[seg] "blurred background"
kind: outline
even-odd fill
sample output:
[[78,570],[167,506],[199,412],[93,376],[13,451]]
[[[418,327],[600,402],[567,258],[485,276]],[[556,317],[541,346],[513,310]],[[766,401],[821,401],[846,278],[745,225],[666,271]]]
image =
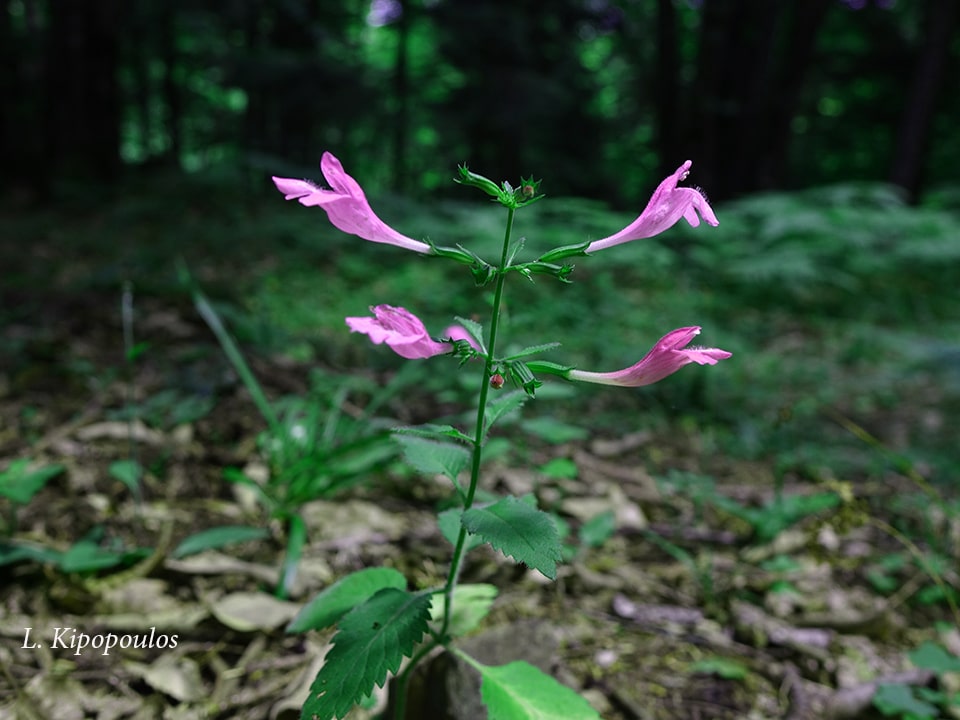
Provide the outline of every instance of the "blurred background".
[[[244,524],[264,529],[231,552],[269,566],[285,556],[329,564],[323,583],[360,567],[391,563],[420,586],[435,585],[450,559],[432,518],[449,500],[450,487],[404,463],[389,428],[429,421],[471,427],[477,393],[475,368],[440,357],[411,363],[349,331],[343,321],[381,303],[408,307],[437,335],[457,317],[488,319],[492,288],[475,286],[466,268],[339,233],[322,210],[284,201],[269,176],[321,178],[318,160],[330,150],[365,190],[376,214],[403,234],[498,257],[505,213],[486,196],[451,182],[460,163],[496,181],[540,177],[546,198],[517,213],[513,236],[526,238],[522,261],[550,248],[609,236],[636,218],[661,180],[688,159],[721,224],[675,228],[577,260],[571,284],[507,277],[501,351],[561,340],[543,359],[603,372],[631,366],[672,328],[701,325],[700,343],[734,353],[714,367],[689,366],[654,386],[630,389],[575,385],[547,378],[536,399],[498,425],[484,451],[484,490],[536,494],[571,543],[566,584],[545,586],[526,612],[590,625],[570,650],[579,684],[661,709],[643,717],[771,717],[802,674],[810,693],[864,678],[862,658],[879,674],[939,623],[956,637],[960,588],[960,131],[960,4],[955,0],[157,0],[0,0],[0,584],[10,616],[29,618],[63,580],[112,572],[211,526]],[[626,622],[611,598],[616,591],[643,601],[698,608],[754,651],[745,701],[728,666],[689,673],[679,702],[676,658],[697,659],[699,640]],[[827,626],[852,639],[847,671],[838,646],[796,659],[794,674],[754,683],[786,657],[750,617],[737,624],[743,600],[802,628]],[[503,564],[491,554],[472,557],[465,578],[510,582]],[[38,655],[16,648],[14,675],[33,684]],[[236,583],[220,572],[210,586],[263,589],[263,580]],[[615,667],[592,661],[594,650],[618,647]],[[945,718],[901,702],[901,717]],[[956,693],[936,701],[956,716]],[[144,685],[131,675],[132,697],[139,701]],[[274,654],[297,651],[272,637]]]
[[[218,303],[242,344],[253,352],[326,368],[334,379],[363,368],[390,373],[404,364],[349,335],[342,320],[380,302],[408,306],[437,333],[456,315],[485,318],[490,297],[460,270],[338,233],[320,210],[283,202],[268,176],[319,177],[319,155],[332,150],[365,189],[379,215],[406,234],[496,253],[503,219],[489,203],[451,182],[458,162],[497,180],[541,177],[546,198],[517,217],[530,252],[609,235],[635,218],[660,180],[687,158],[721,220],[720,228],[678,226],[657,238],[612,249],[580,263],[572,286],[520,283],[507,294],[508,331],[516,343],[564,340],[562,362],[599,370],[630,366],[669,328],[701,324],[704,344],[732,350],[734,359],[706,372],[688,371],[643,393],[577,393],[559,406],[575,418],[588,406],[596,432],[620,432],[625,411],[638,425],[681,422],[690,413],[707,423],[715,449],[774,463],[776,476],[883,475],[895,462],[828,418],[856,416],[878,443],[921,463],[929,476],[954,479],[960,384],[960,220],[960,135],[958,8],[954,0],[807,0],[788,3],[759,0],[558,0],[552,3],[444,0],[155,2],[6,0],[0,13],[3,87],[0,247],[7,394],[30,407],[30,391],[72,378],[82,399],[112,361],[103,351],[141,333],[160,332],[140,361],[170,365],[160,384],[184,384],[167,315],[120,329],[119,308],[176,307],[192,323],[199,318],[174,267],[187,268]],[[434,374],[423,371],[421,421],[443,403],[470,403]],[[215,401],[220,385],[193,377],[181,391]],[[29,433],[6,439],[16,449]]]
[[694,158],[697,180],[716,202],[761,190],[792,189],[854,179],[892,182],[916,200],[924,190],[953,180],[960,156],[960,136],[954,131],[960,100],[951,87],[960,70],[955,1],[821,0],[770,2],[763,0],[558,0],[547,5],[523,0],[345,0],[253,0],[161,1],[5,0],[0,17],[3,101],[0,181],[7,193],[55,196],[57,188],[70,183],[121,183],[133,172],[168,167],[190,173],[226,166],[257,178],[286,164],[314,171],[322,150],[332,149],[371,190],[390,189],[416,195],[450,190],[450,169],[463,160],[497,178],[549,174],[550,193],[602,199],[627,208],[685,159]]

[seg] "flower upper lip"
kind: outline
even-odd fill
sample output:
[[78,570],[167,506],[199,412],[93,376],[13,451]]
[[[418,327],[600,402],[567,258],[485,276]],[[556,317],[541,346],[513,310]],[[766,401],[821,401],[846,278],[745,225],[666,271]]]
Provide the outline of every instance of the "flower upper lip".
[[693,227],[699,226],[701,218],[712,226],[718,226],[718,221],[704,194],[698,188],[684,187],[677,187],[677,183],[686,178],[692,165],[691,161],[687,160],[674,173],[663,180],[653,194],[645,209],[632,223],[613,235],[591,242],[586,249],[587,253],[597,251],[633,240],[654,236],[673,226],[682,216]]
[[382,221],[372,210],[359,183],[351,176],[345,172],[341,163],[332,153],[324,152],[321,161],[321,170],[331,190],[324,189],[307,180],[276,177],[271,177],[278,190],[283,193],[287,200],[297,199],[303,206],[320,206],[325,210],[331,223],[340,230],[373,242],[389,244],[426,254],[433,252],[428,244],[400,233]]

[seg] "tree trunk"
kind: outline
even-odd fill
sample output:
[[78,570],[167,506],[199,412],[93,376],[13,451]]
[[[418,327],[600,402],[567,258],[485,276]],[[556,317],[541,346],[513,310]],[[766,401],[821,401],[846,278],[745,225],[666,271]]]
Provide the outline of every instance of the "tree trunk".
[[400,16],[396,24],[397,36],[397,48],[394,67],[393,85],[396,108],[393,120],[392,148],[393,152],[392,185],[394,191],[400,193],[404,192],[407,175],[407,147],[409,127],[409,111],[408,50],[411,6],[403,0],[399,0]]
[[787,47],[780,74],[774,84],[779,90],[775,96],[767,122],[769,142],[767,151],[758,168],[757,189],[782,188],[790,144],[792,123],[796,113],[803,82],[812,59],[818,32],[833,0],[806,0],[793,6],[793,15],[786,43]]
[[911,199],[916,199],[920,190],[923,165],[937,98],[941,85],[958,14],[957,0],[931,0],[928,6],[927,29],[920,49],[914,76],[898,131],[890,177],[891,182],[906,189]]
[[831,0],[807,0],[798,4],[772,3],[767,0],[718,0],[704,5],[695,94],[697,106],[688,119],[687,135],[696,151],[696,175],[716,199],[732,197],[753,191],[781,186],[790,135],[789,131],[802,82],[807,72],[816,35]]
[[168,153],[173,165],[180,167],[182,148],[182,124],[183,108],[182,97],[176,77],[177,58],[176,41],[177,8],[175,3],[169,1],[162,4],[163,10],[160,40],[162,57],[164,66],[163,85],[163,93],[166,109],[166,128],[170,143]]
[[94,4],[83,0],[59,0],[47,6],[50,13],[45,75],[46,79],[45,115],[47,168],[60,176],[80,180],[113,181],[120,168],[119,147],[120,107],[117,77],[119,16],[122,8],[119,0],[101,0]]
[[679,89],[679,55],[677,41],[677,31],[676,12],[673,0],[657,0],[657,64],[655,78],[656,105],[655,110],[655,133],[659,166],[657,177],[664,177],[672,173],[680,163],[687,158],[680,158],[679,125],[678,99]]

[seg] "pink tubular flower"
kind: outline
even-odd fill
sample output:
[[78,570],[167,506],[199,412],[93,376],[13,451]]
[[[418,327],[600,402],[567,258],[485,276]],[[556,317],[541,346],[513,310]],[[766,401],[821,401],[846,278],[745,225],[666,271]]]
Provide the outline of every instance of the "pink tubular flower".
[[655,383],[694,361],[701,365],[714,365],[720,360],[731,357],[731,353],[720,349],[692,347],[683,349],[700,331],[700,327],[684,327],[672,331],[660,339],[646,356],[633,366],[615,372],[601,373],[571,370],[566,373],[567,379],[603,384],[630,387],[636,387]]
[[375,317],[349,317],[344,320],[351,331],[365,333],[374,344],[385,343],[400,356],[409,359],[420,359],[450,352],[454,347],[449,343],[443,343],[432,340],[421,320],[404,308],[384,304],[369,308]]
[[718,221],[706,198],[699,189],[688,187],[677,187],[677,183],[687,177],[692,163],[688,160],[673,173],[661,182],[642,213],[634,222],[615,234],[605,238],[591,242],[586,251],[590,253],[633,240],[654,236],[670,228],[683,216],[692,227],[699,226],[701,216],[709,225],[718,226]]
[[327,212],[330,222],[341,231],[375,242],[389,244],[422,253],[430,253],[432,248],[428,244],[403,235],[387,225],[373,212],[360,185],[344,171],[341,162],[329,152],[324,152],[321,161],[321,170],[331,190],[322,189],[310,181],[276,177],[272,178],[278,190],[284,194],[286,200],[297,199],[304,206],[320,206]]

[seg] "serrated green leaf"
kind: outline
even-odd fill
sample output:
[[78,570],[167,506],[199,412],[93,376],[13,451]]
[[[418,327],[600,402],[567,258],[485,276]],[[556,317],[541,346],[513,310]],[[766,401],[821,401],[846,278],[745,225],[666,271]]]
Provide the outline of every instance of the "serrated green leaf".
[[464,512],[460,520],[466,529],[491,544],[494,548],[539,571],[551,579],[556,578],[556,564],[561,558],[562,549],[557,530],[550,516],[514,497],[507,497],[485,508],[473,508]]
[[[461,510],[454,508],[439,513],[438,518],[438,524],[442,534],[452,546],[456,546],[461,526]],[[474,535],[468,534],[465,544],[464,551],[469,551],[485,542],[480,538]]]
[[220,548],[230,544],[265,538],[270,534],[266,529],[247,526],[220,526],[196,533],[183,539],[170,555],[174,558],[181,558],[210,549]]
[[947,672],[960,672],[960,658],[949,653],[940,646],[928,640],[915,650],[907,654],[914,666],[932,670],[938,673]]
[[454,439],[462,441],[471,445],[473,444],[474,439],[450,425],[428,424],[413,426],[404,426],[392,428],[392,432],[398,435],[409,435],[427,438],[437,440]]
[[470,452],[460,445],[448,442],[443,442],[415,436],[395,435],[394,439],[400,444],[404,457],[408,463],[421,472],[427,474],[442,474],[455,481],[459,473],[467,467],[471,458]]
[[45,466],[31,472],[26,472],[30,460],[22,459],[11,463],[7,470],[0,474],[0,496],[6,497],[16,504],[26,504],[45,486],[48,481],[65,470],[65,466],[58,464]]
[[390,568],[368,568],[353,573],[344,577],[322,591],[306,604],[286,628],[286,633],[298,633],[313,629],[320,629],[334,624],[354,608],[368,600],[382,589],[389,588],[404,590],[407,584],[404,576],[397,570]]
[[481,697],[488,710],[488,720],[600,720],[600,716],[583,697],[527,662],[517,661],[501,666],[484,666],[474,661],[472,665],[478,669],[481,675]]
[[[475,629],[486,616],[498,594],[498,590],[495,586],[487,584],[463,584],[455,586],[453,596],[453,610],[448,629],[449,634],[454,637],[460,637]],[[441,624],[444,616],[444,593],[438,593],[433,596],[431,612],[431,619],[436,624]]]
[[393,588],[384,588],[345,615],[341,620],[330,651],[326,655],[323,666],[312,684],[309,697],[302,707],[301,720],[330,720],[335,717],[342,718],[376,686],[384,686],[388,672],[393,673],[397,671],[404,656],[408,656],[427,631],[432,597],[429,593],[414,594]]
[[486,409],[485,418],[485,433],[498,421],[509,414],[518,410],[524,405],[528,398],[527,394],[521,390],[516,390],[501,396],[496,399],[489,402]]

